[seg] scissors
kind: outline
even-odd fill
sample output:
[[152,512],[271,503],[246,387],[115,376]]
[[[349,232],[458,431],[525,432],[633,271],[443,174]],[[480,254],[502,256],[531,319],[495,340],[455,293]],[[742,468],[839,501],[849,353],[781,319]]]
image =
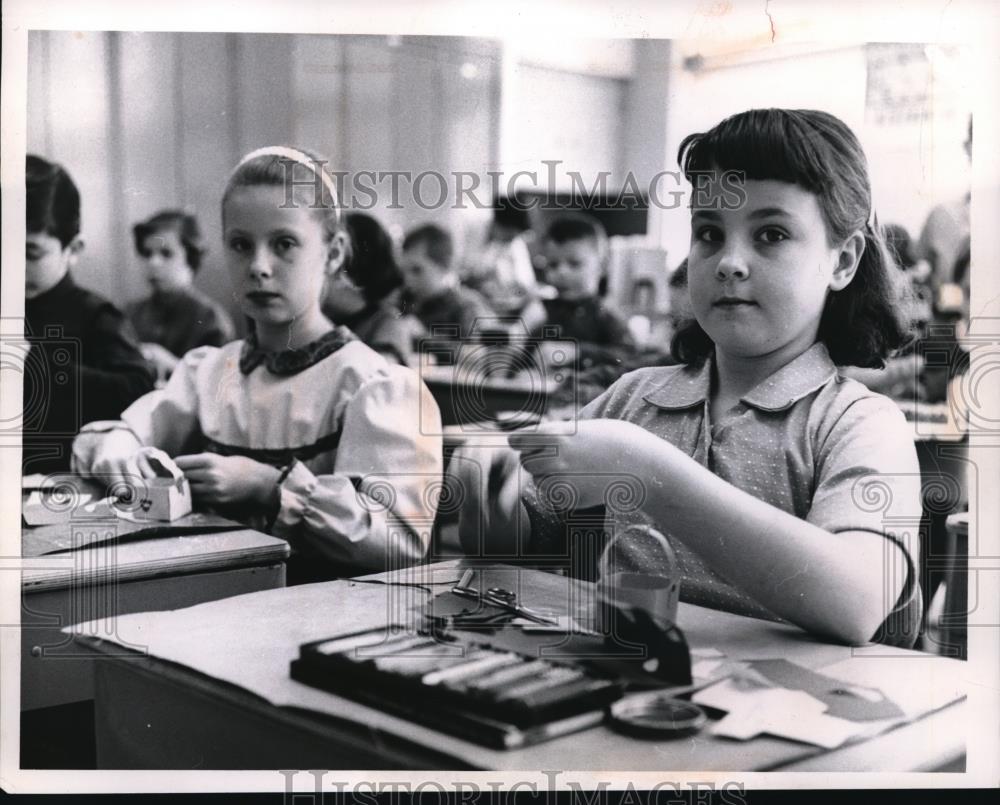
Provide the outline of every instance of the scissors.
[[515,615],[537,623],[554,626],[558,625],[558,621],[555,619],[523,606],[518,603],[517,595],[512,591],[498,587],[491,587],[485,593],[468,586],[475,572],[469,568],[463,575],[458,585],[452,588],[453,593],[460,596],[477,600],[488,605],[500,608]]

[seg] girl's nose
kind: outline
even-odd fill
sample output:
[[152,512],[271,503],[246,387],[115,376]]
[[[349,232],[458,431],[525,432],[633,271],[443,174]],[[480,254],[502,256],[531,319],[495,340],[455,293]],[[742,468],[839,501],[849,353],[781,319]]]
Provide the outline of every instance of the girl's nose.
[[731,279],[746,279],[750,273],[745,255],[737,243],[725,249],[720,256],[715,273],[718,280],[724,282]]
[[271,276],[271,267],[265,249],[257,249],[252,257],[249,268],[251,278],[255,279],[267,277]]

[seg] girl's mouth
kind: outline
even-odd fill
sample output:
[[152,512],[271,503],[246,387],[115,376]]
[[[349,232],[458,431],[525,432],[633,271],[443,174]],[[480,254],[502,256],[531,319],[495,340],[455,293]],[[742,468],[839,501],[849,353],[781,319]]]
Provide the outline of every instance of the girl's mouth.
[[280,295],[274,292],[260,291],[251,291],[246,294],[246,298],[255,304],[263,305],[277,299]]
[[732,309],[744,306],[752,306],[757,304],[751,300],[737,299],[733,298],[731,299],[720,299],[713,303],[713,306]]

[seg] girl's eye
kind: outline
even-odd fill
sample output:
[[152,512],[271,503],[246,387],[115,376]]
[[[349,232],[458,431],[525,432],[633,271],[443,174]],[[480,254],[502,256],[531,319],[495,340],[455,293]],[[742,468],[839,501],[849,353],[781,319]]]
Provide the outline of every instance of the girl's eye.
[[297,246],[297,242],[293,238],[287,237],[280,237],[275,242],[275,249],[280,254],[285,253]]
[[229,242],[229,247],[232,251],[243,254],[249,251],[250,247],[249,241],[243,238],[232,238]]
[[779,229],[773,228],[766,228],[759,233],[759,240],[768,244],[774,244],[786,240],[788,237],[786,233]]
[[713,243],[721,241],[721,234],[717,227],[710,226],[704,226],[695,230],[695,240],[708,243]]

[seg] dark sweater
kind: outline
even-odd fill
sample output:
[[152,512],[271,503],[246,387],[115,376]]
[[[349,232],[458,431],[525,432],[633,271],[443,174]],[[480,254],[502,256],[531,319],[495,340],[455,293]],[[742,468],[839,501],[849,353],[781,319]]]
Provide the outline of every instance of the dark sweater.
[[31,347],[26,359],[24,379],[23,469],[25,473],[69,471],[72,442],[81,425],[94,420],[116,419],[131,402],[153,388],[154,377],[142,356],[130,326],[116,307],[102,297],[75,284],[68,273],[56,286],[25,303],[25,335]]
[[137,335],[142,341],[160,344],[176,356],[181,357],[190,350],[200,346],[221,346],[235,339],[235,329],[229,316],[220,305],[196,288],[189,287],[170,291],[157,292],[129,307],[127,313]]

